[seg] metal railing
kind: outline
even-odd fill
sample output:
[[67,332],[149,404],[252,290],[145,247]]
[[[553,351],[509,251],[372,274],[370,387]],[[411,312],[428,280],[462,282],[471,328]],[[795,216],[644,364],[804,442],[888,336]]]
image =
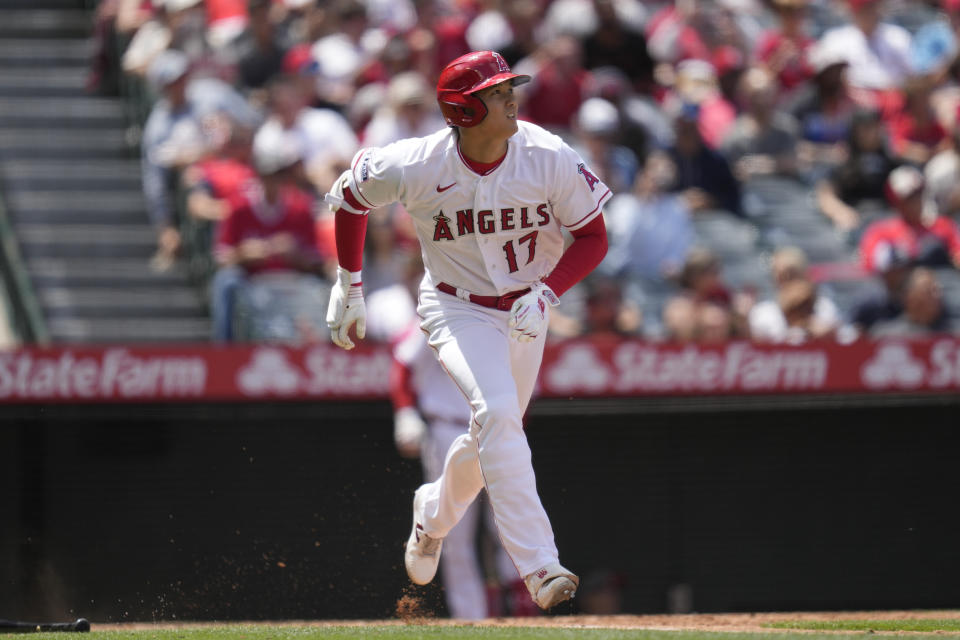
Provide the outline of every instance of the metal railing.
[[7,214],[2,192],[0,195],[0,273],[2,273],[5,302],[12,325],[12,329],[17,339],[22,342],[44,345],[49,344],[50,338],[45,319],[37,296],[21,255],[18,242]]

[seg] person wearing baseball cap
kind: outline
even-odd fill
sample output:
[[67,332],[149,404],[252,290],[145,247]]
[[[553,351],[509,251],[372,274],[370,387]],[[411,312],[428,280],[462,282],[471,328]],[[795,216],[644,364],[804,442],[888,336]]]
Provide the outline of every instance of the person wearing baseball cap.
[[141,144],[142,154],[141,169],[144,192],[148,215],[158,234],[158,248],[150,263],[155,270],[164,271],[170,268],[182,244],[171,198],[172,173],[199,159],[206,147],[199,116],[188,98],[187,91],[190,67],[189,58],[178,50],[166,50],[159,54],[150,65],[146,77],[151,88],[162,96],[152,109],[145,125]]
[[913,267],[912,261],[907,254],[893,244],[886,244],[884,248],[874,252],[873,261],[879,286],[872,286],[861,289],[850,308],[847,322],[856,332],[863,333],[869,331],[875,324],[896,318],[903,312],[902,295],[905,282]]
[[876,222],[867,228],[860,245],[860,250],[863,266],[867,271],[878,272],[881,256],[890,251],[892,247],[910,257],[916,264],[935,267],[944,266],[960,267],[960,231],[952,220],[939,215],[925,196],[925,183],[922,173],[914,167],[906,165],[894,169],[887,180],[885,191],[888,200],[897,213],[893,216]]

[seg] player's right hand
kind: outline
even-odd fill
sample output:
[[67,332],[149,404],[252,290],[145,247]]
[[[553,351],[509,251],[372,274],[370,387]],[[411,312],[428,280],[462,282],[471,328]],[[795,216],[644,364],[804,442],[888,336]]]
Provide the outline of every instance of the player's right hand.
[[331,331],[331,339],[337,346],[349,350],[355,346],[349,335],[350,328],[356,323],[356,334],[359,339],[363,339],[365,335],[366,314],[361,283],[351,283],[351,273],[338,266],[337,273],[337,280],[332,289],[328,306],[326,321]]

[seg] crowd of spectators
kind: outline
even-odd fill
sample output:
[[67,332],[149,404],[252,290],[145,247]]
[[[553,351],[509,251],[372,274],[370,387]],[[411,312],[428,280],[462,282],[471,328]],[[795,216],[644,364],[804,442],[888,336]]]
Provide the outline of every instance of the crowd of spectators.
[[[361,146],[381,145],[443,128],[433,89],[442,65],[469,50],[494,49],[534,81],[519,91],[522,116],[564,137],[616,194],[605,210],[610,250],[597,272],[567,295],[551,322],[555,337],[603,334],[710,343],[736,338],[795,343],[811,339],[922,334],[957,330],[960,192],[960,0],[277,0],[102,0],[97,15],[98,51],[91,74],[91,90],[124,95],[149,106],[141,137],[144,194],[157,233],[156,270],[167,269],[186,253],[205,253],[215,340],[262,338],[311,341],[321,334],[327,289],[336,264],[331,215],[321,197]],[[400,283],[417,245],[405,210],[396,206],[371,212],[363,278],[368,294]]]

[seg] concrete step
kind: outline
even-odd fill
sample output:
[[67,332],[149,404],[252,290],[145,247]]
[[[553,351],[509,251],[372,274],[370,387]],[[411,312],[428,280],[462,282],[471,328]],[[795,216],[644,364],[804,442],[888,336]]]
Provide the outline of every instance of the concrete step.
[[150,226],[88,224],[48,224],[16,223],[14,228],[25,258],[30,259],[43,257],[82,258],[104,257],[148,259],[156,250],[156,234]]
[[100,128],[111,127],[119,130],[124,127],[124,109],[119,99],[98,97],[66,98],[6,97],[0,99],[0,121],[5,127],[56,128]]
[[128,318],[106,319],[52,318],[47,323],[48,329],[54,342],[63,343],[120,344],[152,343],[157,342],[204,342],[210,339],[210,329],[208,320],[201,318]]
[[11,37],[0,40],[0,68],[20,67],[43,68],[54,66],[66,66],[78,68],[78,73],[86,73],[93,50],[93,41],[86,39],[50,39]]
[[148,262],[140,259],[108,258],[95,259],[37,258],[27,262],[26,267],[35,286],[85,287],[96,286],[124,287],[137,286],[182,286],[188,283],[186,270],[181,263],[164,272],[157,272],[150,268]]
[[41,159],[4,161],[0,166],[0,173],[8,190],[24,189],[37,190],[108,190],[117,189],[130,190],[142,188],[142,179],[138,160],[129,159],[92,159],[84,161],[72,161]]
[[49,212],[66,210],[77,211],[102,211],[110,213],[122,213],[133,210],[142,212],[145,206],[143,194],[139,187],[133,189],[104,191],[34,190],[21,189],[8,191],[5,195],[8,207],[17,213],[28,214],[36,212]]
[[64,8],[60,9],[40,8],[31,8],[27,9],[14,8],[10,9],[0,9],[0,38],[81,38],[87,36],[92,29],[92,18],[90,13],[83,10]]
[[52,225],[73,224],[114,225],[122,226],[143,225],[147,222],[147,217],[144,211],[140,210],[112,211],[99,211],[63,209],[52,211],[12,212],[11,218],[16,222],[34,224],[48,224]]
[[69,9],[74,9],[76,10],[85,9],[88,3],[83,0],[0,0],[0,9],[54,9],[58,10]]
[[21,223],[130,225],[145,225],[148,221],[141,192],[132,190],[118,191],[67,191],[11,190],[6,198],[11,220]]
[[0,128],[0,154],[10,158],[23,159],[46,158],[115,158],[129,156],[133,153],[127,144],[124,129],[75,129],[53,128],[30,129],[12,128]]
[[[86,95],[85,86],[87,73],[85,69],[73,67],[32,68],[16,67],[0,68],[0,96],[58,96],[69,97]],[[0,11],[0,18],[4,15]]]
[[168,317],[206,317],[206,306],[197,290],[191,286],[157,287],[131,287],[46,287],[38,289],[38,297],[47,317],[106,318],[135,317],[145,318]]

